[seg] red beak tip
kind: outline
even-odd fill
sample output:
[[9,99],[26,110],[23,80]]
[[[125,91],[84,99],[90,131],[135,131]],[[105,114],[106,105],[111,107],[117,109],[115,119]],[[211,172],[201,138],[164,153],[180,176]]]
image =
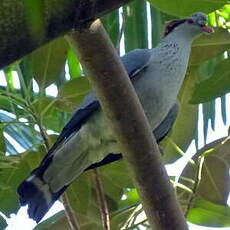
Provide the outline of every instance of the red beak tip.
[[212,33],[214,32],[214,29],[212,27],[208,26],[204,26],[203,29],[205,32]]

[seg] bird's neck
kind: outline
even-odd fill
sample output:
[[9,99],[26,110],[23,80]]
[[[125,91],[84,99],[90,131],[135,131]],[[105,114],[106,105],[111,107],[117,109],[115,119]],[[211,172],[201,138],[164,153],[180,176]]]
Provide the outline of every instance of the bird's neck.
[[181,26],[177,28],[166,36],[166,37],[162,39],[163,42],[167,42],[176,41],[176,42],[181,44],[181,45],[185,44],[191,46],[193,40],[200,36],[202,34],[201,30],[197,29],[192,29],[187,26],[189,25],[181,25]]

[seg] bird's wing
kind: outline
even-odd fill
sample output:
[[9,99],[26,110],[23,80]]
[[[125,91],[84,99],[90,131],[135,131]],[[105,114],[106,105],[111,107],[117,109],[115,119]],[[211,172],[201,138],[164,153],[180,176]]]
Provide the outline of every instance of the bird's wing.
[[[67,124],[65,125],[56,141],[49,151],[48,154],[49,155],[66,139],[74,133],[78,131],[81,127],[88,119],[92,114],[94,112],[100,108],[100,105],[98,100],[96,96],[93,92],[90,92],[85,98],[79,109],[77,110]],[[134,50],[129,52],[120,58],[131,80],[143,69],[146,68],[148,62],[150,58],[151,54],[149,49],[136,49]]]
[[[36,173],[37,176],[42,176],[44,172],[49,165],[52,160],[53,153],[65,140],[78,131],[81,127],[96,110],[100,109],[100,105],[98,100],[94,92],[90,92],[85,98],[79,108],[74,114],[67,124],[65,125],[56,141],[53,145],[48,152],[46,156],[42,161],[39,168],[35,169],[32,173]],[[151,56],[150,49],[137,49],[132,51],[131,51],[120,58],[131,80],[135,78],[135,77],[142,69],[146,68],[148,62]]]
[[161,141],[170,131],[177,117],[178,112],[179,108],[179,104],[177,101],[172,107],[164,119],[160,124],[158,127],[153,130],[153,133],[157,141],[157,142],[161,142]]
[[[173,107],[172,107],[167,115],[157,128],[154,131],[153,129],[153,133],[156,139],[157,143],[161,142],[165,136],[169,133],[177,117],[179,107],[178,103],[175,103]],[[85,171],[107,165],[108,164],[116,161],[122,159],[122,157],[123,157],[121,153],[109,153],[102,161],[94,163],[87,168],[86,167]]]
[[131,80],[142,70],[147,67],[151,56],[151,50],[149,49],[136,49],[129,52],[125,55],[121,57],[121,60]]

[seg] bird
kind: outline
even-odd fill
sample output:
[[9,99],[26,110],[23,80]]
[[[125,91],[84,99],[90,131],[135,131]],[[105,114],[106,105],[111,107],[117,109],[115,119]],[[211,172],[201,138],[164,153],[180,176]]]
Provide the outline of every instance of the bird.
[[[20,184],[17,190],[19,197],[20,205],[28,205],[28,216],[38,223],[48,211],[53,204],[64,192],[71,183],[75,179],[85,171],[102,166],[122,158],[122,149],[113,132],[102,110],[99,102],[94,92],[90,92],[85,98],[70,120],[65,126],[54,144],[50,149],[38,167],[32,171],[28,177]],[[121,59],[143,108],[151,128],[158,143],[169,132],[176,118],[179,108],[177,100],[177,96],[186,73],[193,40],[205,33],[209,34],[213,32],[212,27],[206,26],[207,20],[207,16],[203,13],[195,13],[189,17],[182,19],[173,20],[166,25],[164,36],[158,45],[152,49],[136,49],[125,54]]]

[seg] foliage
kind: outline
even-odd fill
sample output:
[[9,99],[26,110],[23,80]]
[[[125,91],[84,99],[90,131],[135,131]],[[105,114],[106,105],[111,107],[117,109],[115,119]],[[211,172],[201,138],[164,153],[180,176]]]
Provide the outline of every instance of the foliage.
[[[50,146],[56,137],[48,133],[58,134],[73,112],[90,89],[88,79],[84,76],[78,59],[64,38],[58,38],[13,64],[3,69],[0,76],[1,79],[6,78],[6,84],[0,85],[0,196],[1,200],[0,211],[7,215],[17,211],[19,207],[16,192],[16,188],[32,169],[37,166],[45,153],[44,138],[48,139]],[[121,45],[121,35],[124,35],[124,47],[126,51],[136,48],[147,48],[149,43],[149,34],[148,28],[151,24],[153,47],[160,39],[164,22],[173,18],[187,15],[197,11],[209,12],[209,24],[217,26],[216,32],[208,37],[204,36],[194,42],[187,75],[179,96],[181,106],[179,115],[169,138],[165,139],[162,144],[165,153],[164,158],[165,163],[174,162],[181,157],[182,153],[195,138],[197,144],[198,103],[203,103],[204,134],[207,135],[208,119],[214,124],[215,116],[215,104],[212,99],[222,96],[222,118],[226,121],[225,93],[230,92],[229,75],[229,55],[230,41],[228,32],[230,15],[230,5],[224,5],[227,1],[203,1],[164,1],[153,0],[149,1],[158,9],[151,6],[150,11],[151,23],[147,15],[146,2],[137,0],[123,7],[122,24],[117,10],[106,16],[102,20],[114,44],[119,49]],[[192,162],[188,163],[180,178],[172,178],[181,205],[189,221],[196,224],[208,226],[230,226],[230,210],[226,203],[229,190],[229,167],[230,161],[229,140],[225,138],[207,145],[196,153]],[[124,162],[120,161],[99,169],[99,174],[103,184],[105,195],[109,210],[112,229],[137,229],[141,226],[149,227],[145,218],[139,219],[143,211],[138,196]],[[92,181],[92,172],[85,173],[72,184],[67,191],[67,195],[80,223],[82,229],[101,229],[101,220],[98,205],[95,185]],[[69,229],[64,212],[60,212],[37,226],[36,229]],[[32,34],[42,33],[42,22],[38,23],[42,16],[38,11],[35,15],[27,12],[28,16],[31,20],[29,24]],[[52,84],[56,85],[58,92],[57,96],[51,96],[46,93],[46,88]],[[40,8],[39,1],[36,1],[37,8],[32,4],[27,3],[27,8],[35,10]],[[15,78],[19,79],[20,87],[15,85]],[[35,91],[35,81],[39,89]],[[20,154],[17,149],[22,149]],[[6,224],[1,219],[1,223]]]

